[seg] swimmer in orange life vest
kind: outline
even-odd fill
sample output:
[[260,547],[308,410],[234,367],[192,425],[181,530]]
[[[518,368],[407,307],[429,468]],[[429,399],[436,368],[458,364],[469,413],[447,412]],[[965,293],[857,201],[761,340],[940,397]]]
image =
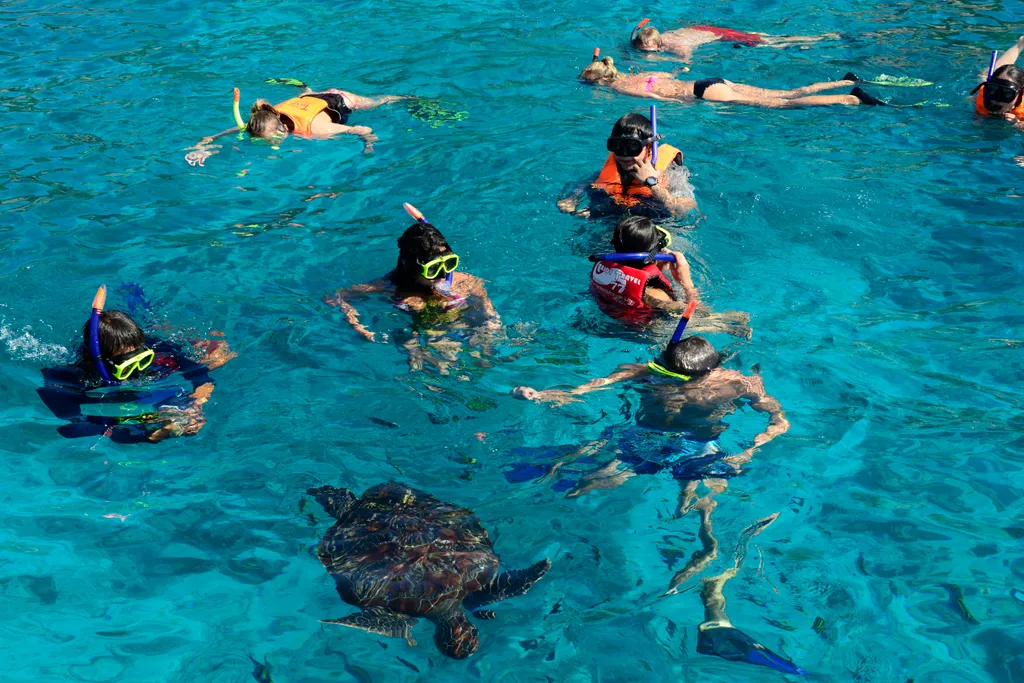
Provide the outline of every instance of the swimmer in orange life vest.
[[835,95],[815,95],[822,91],[855,86],[857,82],[855,74],[847,74],[842,80],[831,82],[821,82],[791,90],[766,89],[732,82],[723,78],[710,78],[694,81],[680,81],[669,72],[642,72],[635,74],[620,74],[614,66],[614,61],[610,56],[598,60],[595,54],[595,60],[579,75],[582,80],[591,84],[605,86],[616,92],[642,98],[690,103],[697,99],[719,102],[742,104],[764,108],[796,108],[841,105],[885,105],[882,101],[875,98],[859,87],[854,87],[849,94]]
[[[244,130],[253,137],[274,141],[282,140],[291,133],[304,137],[322,139],[341,134],[356,135],[364,139],[364,153],[370,153],[377,138],[370,127],[346,125],[352,110],[371,109],[408,98],[404,96],[385,96],[377,98],[364,97],[345,91],[334,89],[321,92],[313,92],[308,88],[299,96],[274,105],[260,98],[253,104],[248,121],[244,123]],[[242,129],[242,122],[239,116],[237,126],[201,140],[185,158],[190,165],[203,165],[206,159],[216,153],[214,149],[220,147],[208,145],[216,138],[237,132]],[[236,115],[238,94],[236,89]]]
[[[377,335],[362,324],[358,312],[348,300],[371,294],[389,294],[395,307],[410,314],[414,321],[414,334],[402,344],[408,355],[410,371],[421,371],[426,363],[432,364],[441,374],[448,374],[464,345],[479,348],[489,356],[494,334],[502,329],[501,320],[488,295],[482,279],[457,270],[460,261],[438,229],[426,221],[415,208],[407,205],[407,210],[418,219],[398,239],[399,255],[396,267],[383,278],[341,289],[324,298],[324,303],[340,308],[347,321],[359,335],[368,341],[376,341]],[[388,342],[387,334],[381,334],[382,341]],[[476,358],[481,355],[474,351],[469,354]]]
[[[620,260],[596,260],[592,269],[590,287],[602,311],[617,319],[636,324],[650,323],[658,310],[670,312],[676,317],[685,311],[690,302],[699,303],[699,294],[693,282],[689,265],[683,253],[667,249],[672,244],[671,235],[646,217],[631,216],[620,220],[610,241],[616,253],[633,256],[658,254],[673,256],[673,261],[651,260],[642,261]],[[702,305],[690,322],[690,330],[707,333],[722,332],[749,339],[751,335],[748,314],[736,311],[713,313]],[[683,297],[677,295],[667,274],[668,271],[683,289]],[[592,261],[602,256],[592,256]]]
[[701,45],[721,40],[732,43],[735,47],[746,46],[750,47],[761,46],[782,48],[798,45],[802,46],[828,39],[840,39],[840,33],[828,33],[818,36],[772,36],[762,33],[749,33],[712,26],[696,26],[660,33],[645,17],[631,33],[630,42],[633,47],[644,52],[666,52],[682,58],[686,61],[690,60],[695,49]]
[[[652,163],[652,144],[655,140],[651,120],[640,114],[627,114],[616,122],[606,144],[609,153],[596,179],[591,183],[583,183],[574,187],[567,196],[559,199],[556,206],[563,212],[588,217],[595,215],[627,212],[681,216],[697,207],[688,179],[689,173],[683,165],[682,152],[668,144],[660,144],[657,163]],[[591,201],[589,206],[580,208],[584,194],[589,194]]]
[[991,76],[982,71],[981,77],[985,82],[976,87],[972,94],[976,93],[975,104],[975,112],[984,116],[998,116],[1014,123],[1019,127],[1024,128],[1024,70],[1014,64],[1024,46],[1024,35],[1013,46],[1002,54],[994,64]]

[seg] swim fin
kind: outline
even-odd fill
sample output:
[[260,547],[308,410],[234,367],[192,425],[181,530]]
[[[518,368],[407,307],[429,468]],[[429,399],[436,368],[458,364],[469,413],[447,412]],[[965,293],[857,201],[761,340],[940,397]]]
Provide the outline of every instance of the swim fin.
[[884,106],[888,104],[872,96],[859,87],[854,87],[850,92],[850,94],[858,98],[863,105]]
[[699,628],[698,632],[697,653],[718,656],[729,661],[743,662],[766,667],[788,674],[806,676],[807,672],[789,660],[772,652],[735,627],[718,626],[709,628]]
[[270,78],[265,80],[266,83],[271,84],[276,84],[294,86],[294,87],[303,88],[307,87],[307,84],[298,79],[292,78]]

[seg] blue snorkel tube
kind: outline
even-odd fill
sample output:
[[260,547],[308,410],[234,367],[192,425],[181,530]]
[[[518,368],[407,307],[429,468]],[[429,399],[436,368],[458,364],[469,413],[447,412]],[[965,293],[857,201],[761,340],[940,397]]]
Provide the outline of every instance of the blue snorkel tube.
[[104,363],[101,357],[101,351],[99,335],[100,317],[105,305],[106,291],[105,285],[101,285],[98,289],[92,304],[92,312],[90,320],[89,339],[90,350],[97,371],[104,383],[108,385],[114,384]]
[[608,253],[592,255],[588,257],[590,262],[609,261],[632,261],[653,262],[657,261],[675,263],[677,258],[672,254],[666,253],[630,252],[628,253]]
[[991,79],[995,69],[995,65],[997,61],[998,55],[998,50],[994,50],[992,53],[988,73],[988,79]]
[[650,105],[650,118],[652,126],[652,135],[653,139],[652,146],[652,166],[656,166],[658,158],[658,146],[657,141],[658,137],[657,128],[657,122],[656,105]]
[[[427,224],[429,223],[422,213],[412,205],[408,203],[403,203],[403,207],[410,216],[415,220],[423,224]],[[453,272],[448,272],[446,275],[445,282],[447,293],[450,295],[453,281]]]
[[687,306],[683,314],[671,339],[671,343],[678,343],[681,339],[690,319],[694,313],[697,303],[696,301],[691,301]]

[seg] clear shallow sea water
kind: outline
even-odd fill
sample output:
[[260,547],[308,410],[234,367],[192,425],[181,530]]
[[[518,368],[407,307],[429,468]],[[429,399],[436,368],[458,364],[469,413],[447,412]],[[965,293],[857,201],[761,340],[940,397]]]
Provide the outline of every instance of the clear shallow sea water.
[[[513,400],[509,388],[575,383],[653,354],[667,330],[628,335],[607,324],[587,294],[587,253],[605,246],[611,223],[566,217],[553,206],[562,189],[597,172],[610,123],[647,103],[594,90],[575,81],[596,45],[624,66],[642,64],[623,49],[639,9],[586,4],[354,2],[332,6],[251,2],[211,6],[102,0],[85,4],[4,3],[0,135],[0,516],[0,647],[6,681],[251,681],[247,650],[271,662],[274,681],[772,681],[782,674],[694,653],[701,606],[695,592],[655,601],[697,543],[697,518],[671,519],[676,483],[653,475],[569,501],[542,484],[509,484],[503,473],[524,454],[577,445],[633,420],[637,394],[618,390],[558,411]],[[780,34],[842,31],[858,40],[783,50],[703,46],[690,75],[792,88],[846,73],[909,75],[937,82],[931,89],[869,89],[902,104],[930,100],[950,107],[792,111],[667,104],[660,109],[661,131],[685,152],[702,215],[671,225],[711,306],[751,312],[755,334],[729,365],[746,371],[756,365],[793,423],[790,432],[766,447],[720,499],[714,516],[723,570],[741,528],[777,510],[779,520],[753,542],[743,572],[725,588],[732,622],[824,681],[1024,682],[1024,607],[1009,591],[1024,588],[1020,301],[1023,289],[1021,134],[1001,123],[974,119],[966,95],[991,48],[1006,48],[1020,33],[1021,2],[825,3],[742,1],[705,4],[695,15],[667,2],[644,9],[660,26],[711,24]],[[465,663],[443,658],[421,624],[418,647],[316,622],[348,613],[312,550],[329,522],[314,502],[299,511],[305,488],[324,482],[361,490],[395,478],[476,510],[511,568],[551,556],[555,567],[529,595],[498,605],[498,619],[480,623],[481,650]],[[184,337],[219,329],[242,355],[221,369],[201,435],[153,446],[120,446],[105,440],[63,440],[35,394],[41,368],[67,359],[98,283],[112,289],[134,281],[156,302],[149,321]],[[396,236],[408,225],[402,202],[411,201],[445,232],[468,271],[485,278],[510,334],[497,353],[517,359],[448,376],[411,375],[397,346],[364,344],[320,298],[334,288],[379,277],[394,264]],[[203,169],[186,166],[184,147],[231,124],[230,92],[284,100],[294,91],[262,82],[282,75],[365,94],[410,93],[444,98],[470,113],[457,127],[429,128],[398,106],[352,116],[381,136],[374,155],[362,155],[357,141],[286,141],[279,150],[230,138]],[[380,300],[360,306],[373,328],[391,334],[407,325],[402,315]],[[732,417],[724,445],[740,449],[764,422],[748,412]],[[948,584],[960,585],[975,625],[949,603]]]

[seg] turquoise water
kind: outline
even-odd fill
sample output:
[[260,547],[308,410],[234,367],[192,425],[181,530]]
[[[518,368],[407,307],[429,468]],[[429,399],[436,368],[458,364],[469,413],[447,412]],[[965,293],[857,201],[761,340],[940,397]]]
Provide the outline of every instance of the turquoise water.
[[[563,216],[553,205],[562,189],[597,172],[611,122],[646,103],[581,86],[575,77],[597,45],[623,65],[636,64],[622,48],[640,10],[588,4],[355,2],[334,6],[248,2],[194,9],[187,4],[98,0],[87,4],[5,3],[0,151],[0,368],[3,374],[0,577],[0,637],[6,681],[247,681],[253,668],[246,651],[270,661],[276,683],[327,681],[772,681],[778,672],[695,654],[696,626],[703,614],[696,592],[655,600],[697,545],[697,518],[670,519],[678,488],[668,477],[638,476],[619,488],[568,500],[540,483],[509,484],[504,473],[526,453],[584,443],[611,426],[631,424],[638,397],[625,389],[557,410],[513,400],[510,388],[575,383],[653,354],[667,330],[634,337],[609,326],[588,295],[586,253],[605,246],[610,224]],[[660,130],[685,152],[702,215],[671,225],[711,306],[751,312],[755,334],[729,365],[748,372],[755,364],[794,425],[765,449],[719,499],[714,528],[724,551],[712,571],[724,569],[740,529],[777,510],[780,519],[753,542],[743,572],[725,588],[732,622],[824,681],[1024,682],[1024,607],[1009,591],[1024,587],[1020,305],[1023,275],[1021,133],[971,116],[966,95],[992,47],[1003,49],[1017,37],[1024,2],[826,3],[744,1],[704,5],[695,16],[665,2],[645,9],[660,25],[711,24],[776,33],[844,32],[861,38],[796,51],[702,46],[690,74],[789,88],[846,73],[908,75],[937,82],[931,89],[868,89],[903,104],[931,100],[951,107],[769,111],[706,105],[661,107]],[[476,510],[511,568],[551,556],[555,567],[528,595],[497,606],[498,619],[480,623],[480,652],[464,663],[442,658],[421,624],[417,647],[317,622],[347,614],[313,550],[329,521],[314,502],[301,509],[304,489],[322,483],[362,489],[395,478]],[[149,321],[184,337],[219,329],[242,355],[221,369],[202,433],[152,447],[60,438],[35,393],[41,367],[66,361],[97,285],[138,282],[156,302]],[[394,265],[394,240],[408,224],[402,201],[412,201],[446,233],[468,271],[485,278],[509,333],[490,369],[468,362],[451,376],[410,375],[399,348],[362,342],[321,298],[335,288],[376,278]],[[286,141],[278,150],[229,138],[203,169],[183,162],[186,146],[231,124],[230,92],[282,100],[294,92],[263,80],[284,75],[365,94],[408,93],[441,97],[471,112],[457,127],[430,128],[395,106],[352,116],[381,136],[372,156],[355,141]],[[360,306],[372,329],[391,334],[407,325],[404,315],[379,300]],[[750,411],[731,417],[725,447],[741,448],[764,422]],[[948,584],[959,584],[975,624],[949,602]]]

